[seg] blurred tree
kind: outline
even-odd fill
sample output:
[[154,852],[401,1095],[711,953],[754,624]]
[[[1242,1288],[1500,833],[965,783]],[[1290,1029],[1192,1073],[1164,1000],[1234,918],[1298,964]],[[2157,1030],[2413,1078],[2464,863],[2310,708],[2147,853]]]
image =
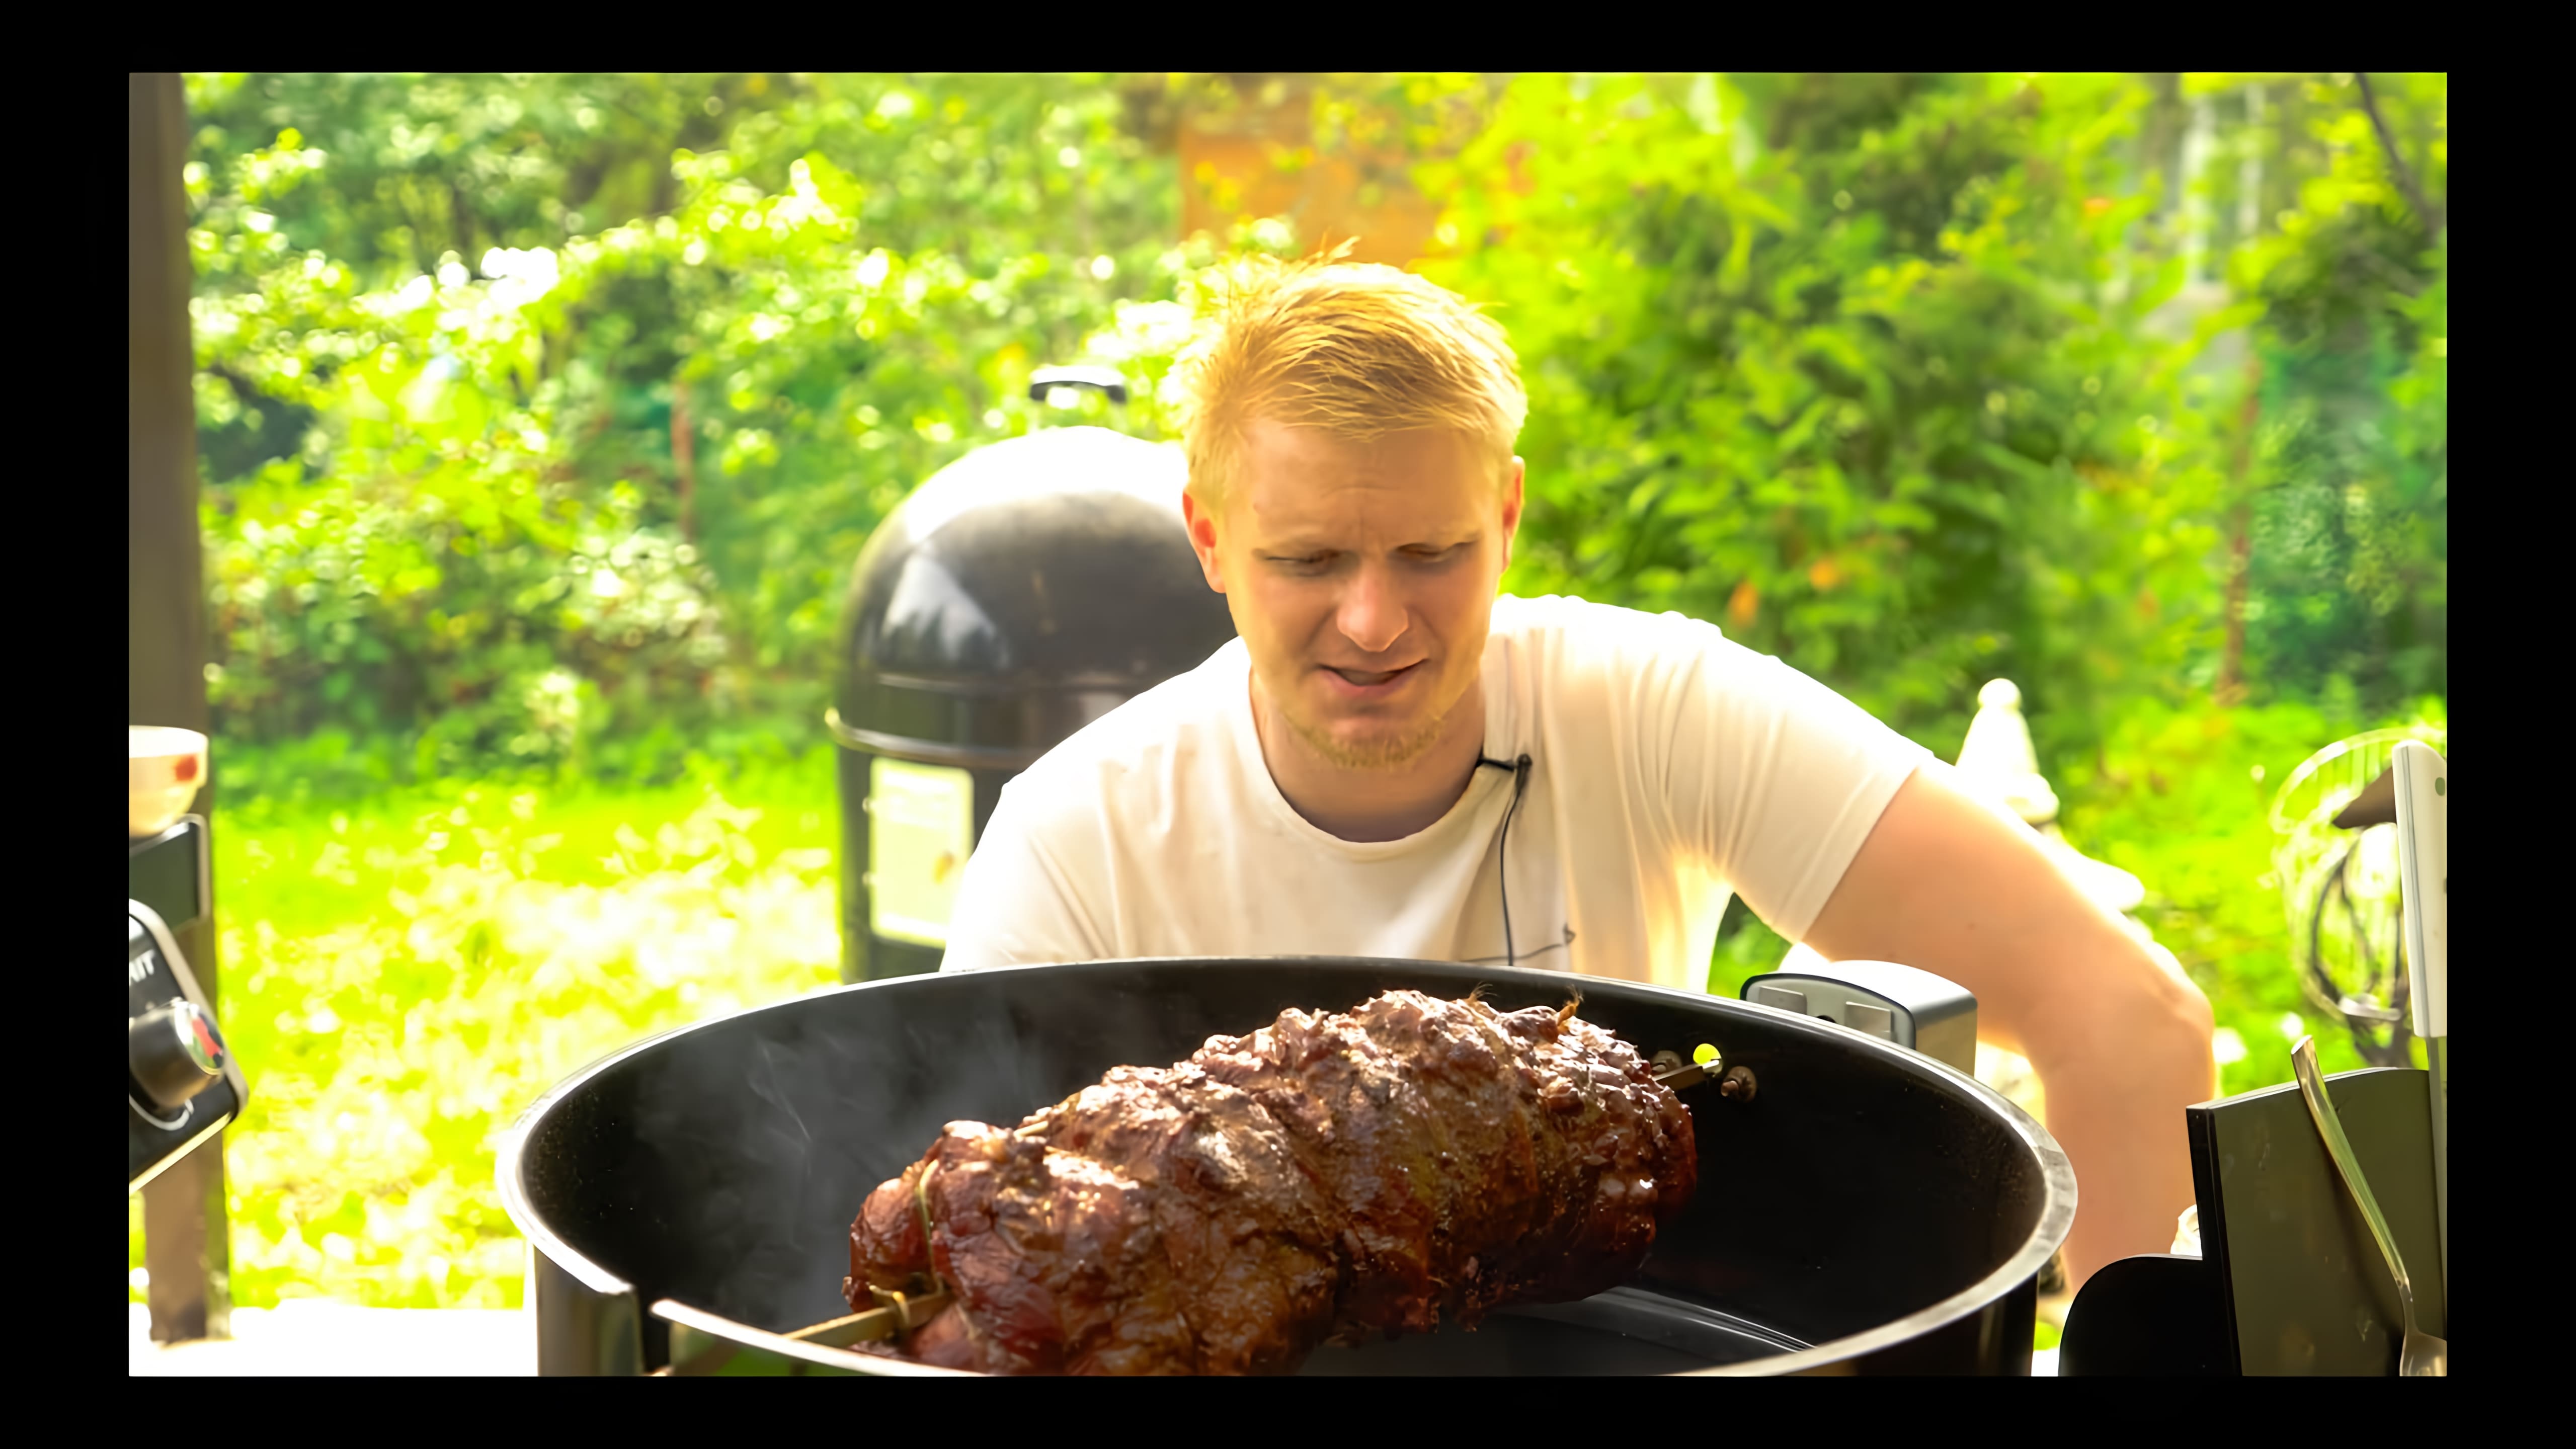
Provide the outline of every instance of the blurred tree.
[[1416,183],[1416,167],[1451,155],[1480,129],[1508,78],[1490,73],[1184,73],[1131,77],[1123,83],[1132,132],[1179,160],[1182,235],[1224,235],[1241,223],[1277,217],[1310,246],[1350,240],[1355,261],[1407,265],[1443,247],[1437,238],[1438,206]]
[[2182,355],[2141,337],[2140,319],[2180,281],[2170,264],[2125,290],[2115,262],[2153,198],[2122,195],[2116,139],[2135,130],[2151,99],[2135,79],[1680,75],[1654,78],[1517,76],[1495,125],[1437,180],[1467,249],[1433,274],[1502,305],[1532,388],[1531,509],[1513,582],[1701,616],[1833,683],[1936,749],[1956,747],[1978,682],[2001,673],[2022,681],[2041,729],[2087,741],[2116,699],[2166,683],[2210,643],[2217,601],[2208,585],[2214,477],[2182,436],[2164,430]]
[[[819,712],[840,579],[870,526],[914,484],[977,440],[1029,427],[1028,372],[1075,350],[1118,299],[1171,286],[1171,168],[1129,134],[1116,90],[1093,76],[193,77],[201,391],[220,593],[218,707],[228,734],[277,739],[330,723],[354,731],[428,731],[428,763],[498,753],[545,759],[748,700],[791,717]],[[539,597],[585,588],[601,599],[662,599],[653,619],[580,624]],[[638,578],[589,572],[579,539],[592,537]]]
[[[2301,698],[2348,685],[2371,711],[2446,690],[2447,576],[2447,242],[2440,223],[2447,175],[2447,78],[2438,74],[2378,76],[2366,96],[2362,78],[2350,74],[2236,83],[2283,99],[2279,122],[2249,137],[2285,204],[2232,255],[2229,280],[2266,309],[2256,337],[2261,370],[2260,423],[2251,467],[2244,642],[2247,676],[2272,693]],[[2235,78],[2211,77],[2213,91]]]
[[[1999,672],[2023,680],[2045,748],[2082,749],[2122,700],[2245,676],[2276,691],[2439,689],[2443,666],[2446,253],[2419,221],[2447,183],[2442,76],[2373,76],[2374,124],[2355,76],[1316,74],[1265,99],[1274,75],[192,76],[200,416],[217,636],[213,707],[228,738],[286,739],[321,730],[418,741],[420,768],[505,760],[642,768],[722,729],[803,739],[822,703],[842,576],[873,523],[926,475],[979,442],[1054,420],[1111,420],[1095,398],[1064,414],[1025,398],[1032,368],[1079,354],[1131,369],[1141,393],[1116,425],[1159,437],[1200,269],[1228,245],[1295,251],[1359,218],[1428,271],[1495,306],[1521,350],[1533,397],[1528,541],[1511,583],[1700,614],[1828,679],[1941,750],[1954,746],[1977,682]],[[1201,177],[1188,140],[1250,130],[1251,161]]]

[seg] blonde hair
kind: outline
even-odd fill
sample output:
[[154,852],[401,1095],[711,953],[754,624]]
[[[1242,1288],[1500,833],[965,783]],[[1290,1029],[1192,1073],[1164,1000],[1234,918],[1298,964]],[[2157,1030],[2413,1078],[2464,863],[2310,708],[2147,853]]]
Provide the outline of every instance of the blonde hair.
[[1245,425],[1257,418],[1288,426],[1316,428],[1355,443],[1422,428],[1447,428],[1479,440],[1488,448],[1498,481],[1508,464],[1528,407],[1515,355],[1502,329],[1468,301],[1432,282],[1389,266],[1346,262],[1350,242],[1297,262],[1248,257],[1221,268],[1196,336],[1175,366],[1181,383],[1180,420],[1191,490],[1208,505],[1221,505],[1236,477]]

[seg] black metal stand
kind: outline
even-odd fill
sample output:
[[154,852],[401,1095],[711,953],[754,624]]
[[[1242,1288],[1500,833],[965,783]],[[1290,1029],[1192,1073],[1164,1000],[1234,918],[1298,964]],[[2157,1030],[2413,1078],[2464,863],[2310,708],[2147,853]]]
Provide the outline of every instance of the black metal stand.
[[2059,1376],[2231,1376],[2234,1364],[2215,1310],[2218,1294],[2212,1271],[2202,1259],[2170,1255],[2145,1255],[2111,1262],[2089,1278],[2070,1309],[2060,1347]]
[[[2404,1329],[2394,1282],[2317,1134],[2297,1086],[2284,1085],[2186,1109],[2204,1258],[2152,1254],[2120,1260],[2094,1274],[2072,1305],[2060,1351],[2061,1376],[2394,1376]],[[2422,1331],[2447,1339],[2446,1267],[2440,1247],[2425,1073],[2409,1068],[2375,1068],[2328,1076],[2325,1086],[2405,1260]]]
[[[2363,1219],[2332,1164],[2296,1085],[2284,1085],[2188,1109],[2203,1246],[2224,1290],[2217,1305],[2239,1370],[2246,1375],[2393,1376],[2404,1331],[2396,1287]],[[2447,1300],[2436,1203],[2426,1073],[2414,1068],[2372,1068],[2325,1077],[2325,1087],[2407,1266],[2420,1330],[2447,1339]]]
[[[157,1342],[229,1337],[229,1264],[228,1201],[223,1160],[223,1136],[220,1132],[143,1186],[145,1253],[152,1338]],[[209,1010],[218,1010],[212,934],[209,830],[205,819],[191,814],[158,836],[129,842],[129,896],[160,914],[192,969]]]

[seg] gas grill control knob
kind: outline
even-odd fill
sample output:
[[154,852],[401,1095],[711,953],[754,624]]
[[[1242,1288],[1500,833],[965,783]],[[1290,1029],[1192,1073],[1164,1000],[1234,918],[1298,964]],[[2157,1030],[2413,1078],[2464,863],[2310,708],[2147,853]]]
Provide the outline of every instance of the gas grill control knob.
[[224,1072],[227,1052],[211,1018],[192,1002],[177,998],[129,1019],[129,1067],[134,1082],[155,1105],[173,1111],[200,1092]]

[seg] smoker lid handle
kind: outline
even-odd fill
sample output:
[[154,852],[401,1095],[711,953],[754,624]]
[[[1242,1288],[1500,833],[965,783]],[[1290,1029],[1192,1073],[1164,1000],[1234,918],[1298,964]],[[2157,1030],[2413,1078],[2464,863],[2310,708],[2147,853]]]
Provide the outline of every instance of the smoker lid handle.
[[1115,369],[1097,366],[1053,366],[1038,369],[1031,374],[1027,392],[1030,401],[1043,403],[1054,389],[1064,387],[1088,387],[1104,392],[1112,403],[1123,405],[1129,400],[1129,390],[1125,379]]

